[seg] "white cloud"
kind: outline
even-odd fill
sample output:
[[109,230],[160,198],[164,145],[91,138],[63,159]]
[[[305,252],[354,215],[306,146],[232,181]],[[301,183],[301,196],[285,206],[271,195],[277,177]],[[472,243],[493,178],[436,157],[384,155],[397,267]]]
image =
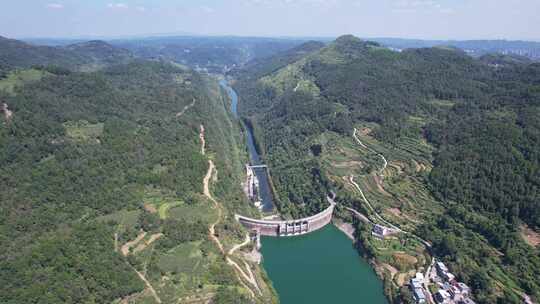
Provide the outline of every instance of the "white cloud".
[[147,9],[143,6],[139,6],[135,7],[136,10],[141,12],[145,12],[146,10]]
[[50,3],[46,5],[47,8],[52,9],[63,9],[64,7],[64,5],[57,3]]
[[108,8],[115,9],[126,9],[130,7],[125,3],[108,3],[107,6]]

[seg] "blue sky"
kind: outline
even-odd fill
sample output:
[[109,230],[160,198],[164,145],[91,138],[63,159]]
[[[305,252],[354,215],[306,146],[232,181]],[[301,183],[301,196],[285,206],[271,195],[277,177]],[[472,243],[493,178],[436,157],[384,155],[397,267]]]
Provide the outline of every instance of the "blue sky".
[[260,36],[336,36],[344,34],[352,34],[363,37],[391,37],[437,39],[517,39],[540,40],[540,0],[246,0],[34,0],[6,0],[0,6],[0,35],[17,38],[36,37],[123,36],[168,33],[185,33],[219,35]]

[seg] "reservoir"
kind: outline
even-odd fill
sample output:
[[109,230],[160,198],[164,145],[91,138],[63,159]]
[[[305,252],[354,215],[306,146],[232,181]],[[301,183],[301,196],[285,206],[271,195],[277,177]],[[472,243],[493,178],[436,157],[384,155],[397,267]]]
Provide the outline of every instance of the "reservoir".
[[[290,237],[262,237],[263,266],[277,291],[281,304],[308,303],[312,304],[345,303],[384,304],[388,303],[383,293],[382,283],[367,262],[359,256],[350,239],[333,225],[328,225],[324,228],[305,235]],[[256,169],[256,173],[259,178],[263,203],[263,211],[270,211],[274,208],[267,176],[265,169]],[[255,148],[252,131],[246,127],[248,148],[252,165],[261,164],[260,158]],[[234,116],[238,119],[237,108],[238,97],[236,93],[224,80],[219,83],[228,93],[232,101],[231,108]]]
[[305,303],[316,304],[331,303],[386,304],[382,283],[367,262],[359,256],[349,239],[333,225],[328,225],[322,229],[309,234],[297,237],[262,237],[263,265],[269,276],[279,296],[281,304]]

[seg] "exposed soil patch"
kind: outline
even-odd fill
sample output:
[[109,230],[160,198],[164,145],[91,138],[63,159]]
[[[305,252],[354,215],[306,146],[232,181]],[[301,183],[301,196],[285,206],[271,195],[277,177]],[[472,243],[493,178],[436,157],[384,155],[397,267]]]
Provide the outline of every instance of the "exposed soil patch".
[[340,230],[347,235],[348,238],[354,241],[354,235],[355,229],[353,225],[349,223],[341,222],[334,222],[334,225]]
[[540,232],[537,232],[531,229],[525,225],[522,225],[520,228],[522,237],[523,237],[526,242],[530,245],[534,247],[537,247],[540,243]]
[[418,261],[416,257],[410,255],[403,252],[397,252],[393,254],[392,255],[393,259],[399,264],[406,265],[414,266]]
[[158,211],[154,204],[149,203],[145,203],[144,206],[145,211],[146,211],[153,214],[158,212],[156,211]]
[[145,249],[154,242],[163,236],[163,234],[162,233],[152,234],[151,236],[148,240],[142,243],[138,244],[138,245],[133,251],[133,253],[136,253],[141,251]]
[[199,137],[201,141],[201,154],[204,155],[205,155],[205,146],[206,148],[205,141],[205,130],[203,125],[200,125],[200,132]]
[[362,136],[366,136],[372,133],[372,129],[371,128],[363,127],[365,128],[361,128],[359,131],[359,132]]
[[397,217],[401,217],[401,211],[397,208],[389,208],[385,210]]
[[403,286],[405,284],[406,280],[406,279],[408,275],[407,273],[400,273],[399,275],[398,273],[396,280],[396,284],[399,286]]
[[13,113],[13,112],[8,109],[8,104],[6,103],[2,103],[0,107],[0,111],[4,113],[4,116],[7,121],[11,120]]
[[262,260],[262,254],[255,248],[253,248],[251,252],[247,253],[244,253],[243,256],[246,260],[251,261],[249,262],[260,264]]
[[139,242],[143,240],[147,233],[143,231],[137,237],[137,238],[124,244],[121,248],[121,253],[125,256],[127,256],[130,252],[130,248],[135,247]]

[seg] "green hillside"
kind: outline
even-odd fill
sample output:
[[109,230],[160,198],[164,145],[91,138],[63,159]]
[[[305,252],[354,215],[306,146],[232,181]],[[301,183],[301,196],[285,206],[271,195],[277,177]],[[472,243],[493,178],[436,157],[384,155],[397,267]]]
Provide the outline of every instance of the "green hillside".
[[[244,232],[234,219],[233,213],[253,214],[241,191],[240,185],[246,154],[240,128],[228,112],[228,99],[215,80],[184,68],[165,63],[146,61],[134,61],[128,64],[109,66],[97,72],[72,72],[58,68],[22,69],[28,63],[20,63],[19,69],[0,81],[0,102],[7,105],[11,115],[0,113],[0,245],[0,302],[8,304],[32,303],[176,303],[183,298],[201,304],[215,297],[215,303],[227,303],[231,297],[238,303],[271,303],[275,296],[261,268],[252,264],[261,291],[252,301],[250,292],[209,237],[209,225],[217,222],[216,232],[226,250],[245,239]],[[220,206],[217,210],[203,192],[203,180],[209,169],[209,159],[217,166],[210,179],[210,190]],[[204,125],[205,155],[201,154],[201,125]],[[28,64],[44,64],[52,62],[37,62],[29,59]]]
[[5,38],[0,36],[0,79],[6,76],[7,72],[16,69],[24,69],[41,66],[55,66],[78,71],[92,71],[110,65],[126,63],[135,58],[129,51],[109,44],[103,41],[91,41],[68,45],[64,47],[56,47],[36,45],[29,44],[18,40]]
[[31,45],[21,41],[7,38],[0,36],[0,67],[3,67],[7,69],[22,68],[28,68],[37,65],[56,65],[71,68],[91,62],[90,58],[86,58],[82,55],[61,48],[45,46],[39,46]]
[[[421,236],[432,242],[434,255],[448,264],[461,280],[473,286],[475,298],[479,303],[520,303],[521,292],[539,298],[540,287],[534,278],[540,276],[539,249],[526,244],[520,233],[523,227],[540,229],[540,169],[539,164],[540,118],[540,65],[503,58],[473,58],[460,51],[447,48],[412,49],[395,52],[352,36],[344,36],[319,50],[295,57],[283,53],[283,59],[252,65],[234,73],[239,81],[235,85],[241,98],[240,109],[244,117],[252,122],[266,161],[270,167],[277,190],[277,205],[281,212],[295,217],[317,212],[325,207],[325,197],[330,190],[337,190],[339,203],[371,213],[348,178],[353,175],[368,199],[385,219]],[[371,243],[368,239],[369,231],[358,234],[363,253],[371,254],[376,263],[389,265],[405,272],[426,268],[414,246]],[[403,280],[400,270],[386,283],[388,298],[406,298],[406,288],[396,292],[394,286],[402,286]],[[418,265],[406,267],[391,254],[396,251],[415,256]],[[355,127],[363,147],[352,138]],[[349,213],[341,211],[345,220],[350,220]],[[395,248],[386,254],[389,245]]]

